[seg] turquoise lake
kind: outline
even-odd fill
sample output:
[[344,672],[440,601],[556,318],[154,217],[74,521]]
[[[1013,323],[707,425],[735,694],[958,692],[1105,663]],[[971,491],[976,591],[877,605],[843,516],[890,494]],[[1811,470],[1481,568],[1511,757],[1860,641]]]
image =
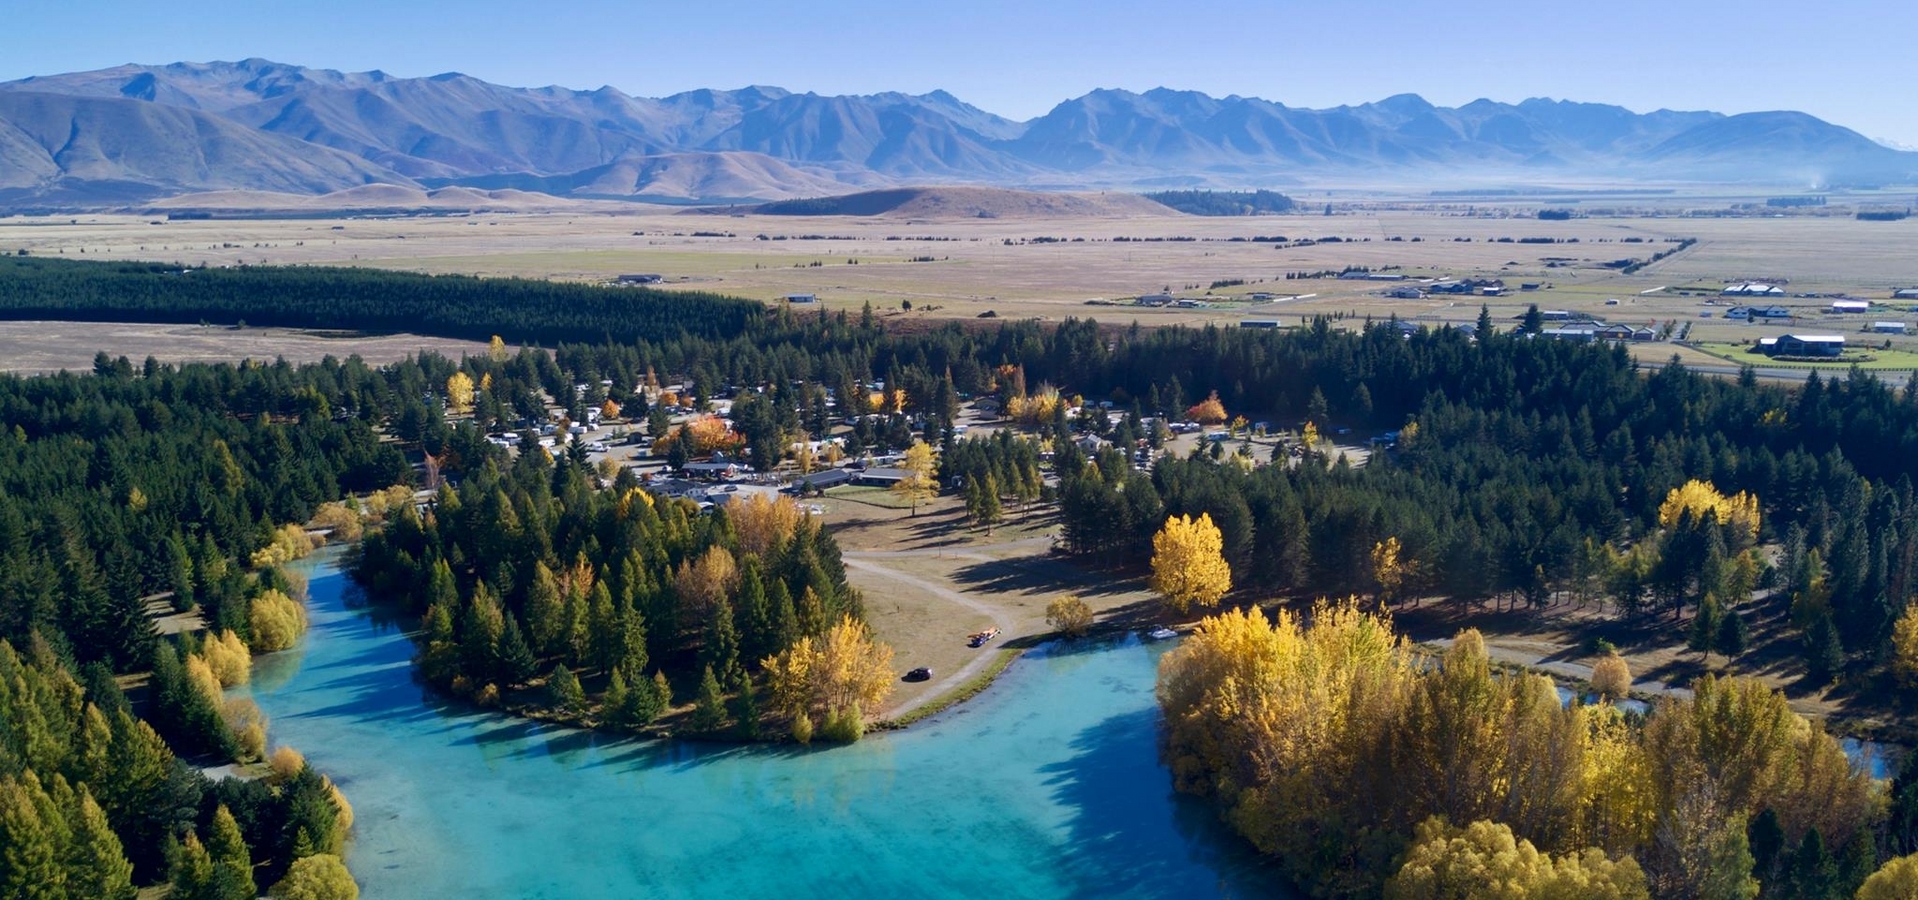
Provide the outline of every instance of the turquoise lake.
[[1048,647],[1029,653],[981,697],[908,731],[870,736],[856,745],[814,750],[621,740],[470,711],[438,702],[411,678],[409,639],[358,603],[358,592],[329,561],[310,569],[311,630],[300,648],[257,660],[251,692],[269,717],[273,742],[293,745],[342,786],[358,815],[348,861],[367,898],[731,898],[904,896],[917,898],[1296,897],[1274,871],[1220,824],[1207,804],[1176,795],[1156,753],[1158,716],[1152,691],[1157,657],[1169,648],[1132,639],[1081,649]]

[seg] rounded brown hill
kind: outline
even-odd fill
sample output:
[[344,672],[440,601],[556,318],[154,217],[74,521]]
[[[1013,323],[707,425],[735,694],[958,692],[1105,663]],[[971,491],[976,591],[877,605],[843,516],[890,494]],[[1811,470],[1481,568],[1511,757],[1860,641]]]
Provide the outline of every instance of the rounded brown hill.
[[1182,214],[1139,195],[1121,192],[1081,193],[1032,192],[980,187],[914,187],[876,190],[840,196],[772,202],[755,207],[750,211],[764,215],[809,216],[850,216],[902,218],[1021,218],[1177,216]]

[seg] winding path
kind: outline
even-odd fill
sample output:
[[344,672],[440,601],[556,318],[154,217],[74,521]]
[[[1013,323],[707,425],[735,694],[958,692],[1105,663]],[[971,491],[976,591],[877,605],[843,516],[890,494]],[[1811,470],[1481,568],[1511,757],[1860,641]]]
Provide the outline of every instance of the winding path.
[[[888,556],[942,556],[988,562],[993,558],[980,554],[922,551],[846,551],[842,558],[847,567],[918,589],[986,616],[996,622],[1011,619],[1004,608],[961,593],[931,581],[886,567],[876,559]],[[936,700],[985,669],[998,655],[993,652],[982,652],[957,671],[937,680],[918,696],[889,711],[889,717],[897,718]]]

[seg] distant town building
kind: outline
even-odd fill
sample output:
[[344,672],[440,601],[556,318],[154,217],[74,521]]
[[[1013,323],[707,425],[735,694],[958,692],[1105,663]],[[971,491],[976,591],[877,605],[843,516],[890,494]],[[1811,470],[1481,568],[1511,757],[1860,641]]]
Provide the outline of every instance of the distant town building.
[[663,276],[656,274],[622,274],[616,277],[616,283],[623,285],[643,285],[656,284],[663,281]]
[[1265,319],[1246,319],[1240,321],[1240,328],[1257,329],[1275,329],[1281,326],[1277,320]]
[[1783,296],[1787,293],[1783,288],[1770,284],[1755,282],[1747,282],[1729,285],[1721,290],[1721,295],[1728,296]]
[[818,302],[815,294],[808,293],[785,294],[784,301],[790,304],[810,304]]
[[1907,323],[1902,321],[1880,321],[1872,323],[1872,332],[1883,334],[1907,334]]
[[1907,288],[1894,291],[1892,295],[1892,299],[1897,300],[1918,300],[1918,288]]
[[1855,314],[1868,312],[1870,308],[1870,302],[1863,300],[1837,300],[1832,303],[1829,310],[1830,314]]

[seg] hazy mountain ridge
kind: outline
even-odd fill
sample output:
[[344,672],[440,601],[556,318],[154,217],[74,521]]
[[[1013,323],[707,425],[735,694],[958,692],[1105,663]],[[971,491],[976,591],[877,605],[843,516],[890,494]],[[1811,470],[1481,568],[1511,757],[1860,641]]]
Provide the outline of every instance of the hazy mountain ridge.
[[131,66],[0,83],[0,203],[62,205],[132,202],[187,191],[234,190],[324,194],[376,182],[415,187],[513,188],[570,196],[690,199],[774,199],[928,182],[1134,188],[1148,185],[1273,186],[1312,176],[1441,182],[1462,177],[1585,177],[1792,184],[1918,181],[1918,153],[1896,150],[1802,113],[1632,112],[1621,107],[1540,99],[1511,104],[1482,100],[1446,109],[1409,93],[1355,106],[1305,110],[1257,98],[1172,90],[1095,90],[1023,123],[972,107],[948,93],[825,96],[760,86],[642,98],[613,89],[511,88],[454,73],[422,78],[318,70],[252,59],[234,62]]

